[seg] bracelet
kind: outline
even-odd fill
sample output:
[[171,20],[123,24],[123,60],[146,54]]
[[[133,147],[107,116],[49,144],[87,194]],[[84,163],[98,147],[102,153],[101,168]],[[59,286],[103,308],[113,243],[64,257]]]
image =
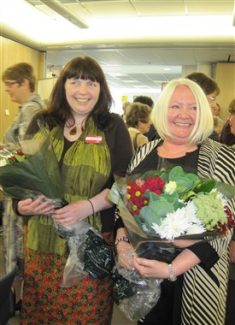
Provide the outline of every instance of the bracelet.
[[120,237],[116,238],[115,244],[116,246],[119,242],[123,241],[127,243],[130,243],[129,239],[125,236]]
[[95,213],[94,206],[91,200],[89,199],[86,200],[90,203],[92,210],[92,215],[93,217]]
[[173,282],[177,280],[177,278],[175,274],[174,275],[173,265],[171,264],[167,264],[168,268],[169,275],[168,280]]

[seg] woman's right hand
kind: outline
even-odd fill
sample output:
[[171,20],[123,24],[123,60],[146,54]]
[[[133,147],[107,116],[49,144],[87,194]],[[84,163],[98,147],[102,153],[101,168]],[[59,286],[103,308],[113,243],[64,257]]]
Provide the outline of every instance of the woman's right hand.
[[53,214],[55,210],[53,202],[49,199],[43,195],[39,195],[36,199],[33,200],[32,198],[25,199],[18,202],[17,209],[20,215],[30,216],[35,215],[48,215]]

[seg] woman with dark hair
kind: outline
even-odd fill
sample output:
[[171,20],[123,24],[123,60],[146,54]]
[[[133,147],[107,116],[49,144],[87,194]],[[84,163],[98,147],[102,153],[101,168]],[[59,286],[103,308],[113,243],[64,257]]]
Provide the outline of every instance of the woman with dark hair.
[[[80,277],[76,286],[69,288],[64,288],[60,286],[65,265],[68,255],[68,245],[66,240],[59,237],[53,226],[53,219],[65,226],[78,223],[84,219],[99,232],[108,243],[112,244],[114,217],[114,209],[106,197],[115,177],[124,175],[131,156],[131,143],[127,129],[122,119],[118,115],[110,113],[112,98],[103,71],[96,61],[89,57],[77,57],[68,62],[61,72],[52,93],[47,111],[35,117],[27,132],[43,139],[42,129],[38,125],[46,127],[49,131],[49,136],[60,167],[61,175],[64,185],[65,200],[69,203],[62,208],[55,210],[53,203],[49,201],[42,195],[33,200],[29,198],[17,202],[17,210],[28,221],[25,254],[26,259],[24,283],[24,294],[22,310],[22,324],[110,324],[112,315],[112,282],[110,276],[103,279],[95,279],[88,276]],[[46,217],[51,214],[54,219]]]

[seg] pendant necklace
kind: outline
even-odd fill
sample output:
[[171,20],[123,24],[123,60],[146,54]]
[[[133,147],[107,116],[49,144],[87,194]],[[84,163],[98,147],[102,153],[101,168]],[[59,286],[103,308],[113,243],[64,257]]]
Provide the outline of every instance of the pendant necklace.
[[82,124],[84,120],[82,120],[82,121],[76,124],[75,122],[75,124],[71,129],[69,132],[69,134],[73,136],[77,134],[77,129],[81,124],[82,126]]
[[75,125],[69,132],[69,134],[73,136],[74,135],[77,133],[77,126]]

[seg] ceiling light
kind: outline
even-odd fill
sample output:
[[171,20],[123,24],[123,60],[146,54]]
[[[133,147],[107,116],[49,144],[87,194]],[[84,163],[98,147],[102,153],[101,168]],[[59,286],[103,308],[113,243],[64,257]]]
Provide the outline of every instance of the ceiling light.
[[[40,2],[41,2],[48,7],[53,10],[60,15],[71,22],[72,23],[80,28],[84,29],[88,28],[88,25],[83,21],[79,18],[78,18],[73,15],[56,1],[57,0],[49,0],[51,1],[45,0],[40,0]],[[37,7],[34,0],[25,0],[28,2],[33,5],[37,8]]]

